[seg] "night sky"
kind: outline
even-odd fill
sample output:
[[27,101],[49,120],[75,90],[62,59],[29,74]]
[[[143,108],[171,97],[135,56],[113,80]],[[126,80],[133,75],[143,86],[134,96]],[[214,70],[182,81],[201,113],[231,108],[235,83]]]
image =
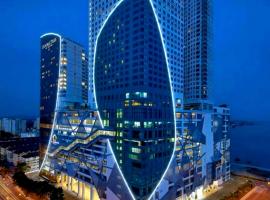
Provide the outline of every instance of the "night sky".
[[[232,118],[237,119],[270,120],[270,108],[269,104],[270,94],[270,67],[269,63],[270,57],[270,0],[214,0],[214,27],[213,50],[212,85],[213,99],[216,104],[226,103],[230,105],[232,110]],[[43,33],[50,32],[57,32],[82,44],[88,48],[88,0],[0,0],[0,75],[0,116],[38,116],[39,102],[39,38]]]

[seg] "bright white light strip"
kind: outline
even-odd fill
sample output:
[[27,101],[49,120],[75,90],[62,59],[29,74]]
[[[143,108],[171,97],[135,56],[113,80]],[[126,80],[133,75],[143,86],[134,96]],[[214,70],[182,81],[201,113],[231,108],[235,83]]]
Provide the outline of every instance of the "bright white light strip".
[[24,173],[26,174],[30,174],[38,172],[40,172],[40,170],[33,170],[35,171],[31,171]]
[[[157,23],[162,43],[164,53],[166,61],[167,67],[168,76],[169,76],[170,87],[172,98],[174,122],[174,147],[173,152],[167,167],[165,171],[157,185],[149,197],[148,200],[150,200],[153,196],[161,183],[167,172],[172,162],[174,157],[174,153],[176,149],[176,126],[175,109],[175,105],[173,89],[172,88],[171,77],[168,60],[166,49],[163,38],[160,25],[158,21],[158,18],[155,12],[154,6],[152,0],[149,0]],[[95,60],[97,47],[97,43],[100,35],[108,20],[117,8],[124,0],[120,0],[115,7],[110,13],[104,22],[97,36],[97,38],[95,44],[94,52],[93,67],[93,81],[94,97],[97,110],[98,114],[98,116],[101,122],[102,128],[104,128],[103,123],[101,119],[100,114],[98,109],[98,105],[96,97],[95,82]],[[107,140],[110,150],[112,153],[114,160],[121,175],[133,199],[135,200],[135,198],[123,174],[122,175],[122,171],[119,166],[111,146],[110,141],[111,140]]]
[[39,37],[42,38],[48,36],[53,36],[51,35],[56,36],[60,38],[61,38],[61,34],[60,36],[59,34],[50,32],[51,33],[46,33]]
[[174,147],[173,152],[167,167],[165,171],[157,185],[149,197],[148,200],[152,200],[151,199],[160,185],[166,174],[174,158],[174,154],[176,149],[176,124],[175,107],[175,103],[174,96],[171,79],[171,74],[170,72],[168,59],[167,55],[166,48],[160,25],[158,21],[158,17],[155,11],[154,5],[152,1],[153,0],[149,0],[150,4],[151,4],[152,8],[158,27],[162,43],[163,47],[163,49],[165,56],[167,67],[168,76],[169,76],[170,87],[172,98],[174,122]]
[[119,172],[120,172],[120,176],[121,175],[128,190],[133,200],[135,200],[135,197],[132,192],[125,178],[119,165],[117,161],[114,153],[109,139],[107,139],[107,140],[109,147],[110,150],[112,154],[114,161],[115,162]]
[[[93,67],[93,84],[94,98],[98,115],[98,117],[101,123],[102,128],[104,128],[103,122],[102,122],[98,108],[98,104],[96,96],[95,81],[95,67],[96,53],[98,40],[102,31],[104,28],[109,19],[114,12],[118,7],[124,0],[120,0],[115,6],[109,14],[104,22],[101,27],[96,39],[95,44],[94,50]],[[132,192],[126,180],[118,163],[113,150],[109,139],[107,139],[108,147],[109,145],[109,150],[111,151],[113,158],[113,159],[116,164],[118,170],[129,192],[133,200],[136,200],[135,197]]]
[[[44,158],[42,162],[41,166],[39,170],[39,172],[41,171],[45,163],[48,156],[48,152],[51,145],[52,138],[53,134],[54,127],[56,122],[56,110],[58,109],[59,99],[59,77],[58,79],[56,99],[56,103],[55,106],[54,115],[53,124],[51,130],[49,141]],[[60,74],[61,63],[62,47],[62,38],[59,34],[53,33],[47,33],[43,35],[39,38],[47,37],[45,36],[50,36],[50,35],[59,37],[59,61],[58,78]]]

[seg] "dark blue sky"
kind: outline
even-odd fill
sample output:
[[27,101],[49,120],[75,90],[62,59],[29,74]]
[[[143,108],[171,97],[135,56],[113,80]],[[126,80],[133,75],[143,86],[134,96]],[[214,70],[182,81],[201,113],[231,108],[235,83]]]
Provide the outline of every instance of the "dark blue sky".
[[[247,119],[270,120],[270,108],[269,104],[270,94],[270,67],[269,63],[270,55],[270,0],[214,0],[214,23],[213,54],[214,62],[212,71],[213,79],[213,95],[215,103],[228,103],[232,109],[233,118],[242,119]],[[0,75],[0,116],[37,116],[39,103],[39,39],[40,35],[46,32],[57,32],[78,42],[88,46],[88,0],[83,0],[0,0]]]

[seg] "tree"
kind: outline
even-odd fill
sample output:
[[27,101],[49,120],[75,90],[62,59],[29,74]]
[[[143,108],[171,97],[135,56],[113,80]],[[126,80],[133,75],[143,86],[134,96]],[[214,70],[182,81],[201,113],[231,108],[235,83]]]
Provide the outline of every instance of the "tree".
[[53,189],[53,190],[50,194],[50,200],[64,200],[64,196],[63,189],[61,188],[57,188]]
[[51,200],[64,200],[64,194],[62,188],[56,188],[52,185],[50,184],[46,181],[35,181],[30,179],[21,171],[16,171],[13,177],[14,181],[18,184],[17,185],[23,188],[28,192],[33,192],[40,196],[40,197],[42,200],[45,195],[49,195]]
[[20,163],[18,163],[16,167],[16,171],[25,173],[29,168],[29,166],[24,162]]

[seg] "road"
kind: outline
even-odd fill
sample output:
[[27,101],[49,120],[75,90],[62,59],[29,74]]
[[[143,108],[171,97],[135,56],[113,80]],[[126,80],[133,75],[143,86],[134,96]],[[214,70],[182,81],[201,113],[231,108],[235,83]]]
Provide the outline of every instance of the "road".
[[29,196],[25,196],[25,195],[21,189],[17,186],[14,183],[12,179],[9,175],[6,175],[5,178],[0,177],[0,200],[34,200]]
[[1,179],[0,182],[0,199],[3,200],[21,200],[15,196],[10,190],[2,181]]
[[255,187],[248,193],[242,198],[240,199],[243,200],[270,200],[270,187],[266,185],[259,185]]

